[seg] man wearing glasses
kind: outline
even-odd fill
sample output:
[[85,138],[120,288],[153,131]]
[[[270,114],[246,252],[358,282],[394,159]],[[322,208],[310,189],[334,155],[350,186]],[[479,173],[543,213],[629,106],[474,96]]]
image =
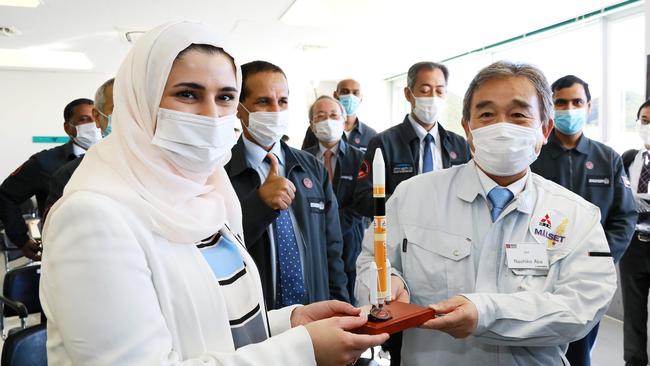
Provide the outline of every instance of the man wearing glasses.
[[339,216],[343,240],[343,255],[344,267],[348,280],[348,289],[353,305],[355,301],[353,297],[356,275],[356,260],[361,250],[361,244],[365,227],[363,217],[354,210],[353,205],[354,191],[357,179],[357,173],[363,158],[363,152],[342,139],[346,114],[343,105],[337,100],[329,96],[320,96],[312,105],[309,110],[310,128],[318,140],[318,144],[304,149],[315,156],[325,166],[339,205]]

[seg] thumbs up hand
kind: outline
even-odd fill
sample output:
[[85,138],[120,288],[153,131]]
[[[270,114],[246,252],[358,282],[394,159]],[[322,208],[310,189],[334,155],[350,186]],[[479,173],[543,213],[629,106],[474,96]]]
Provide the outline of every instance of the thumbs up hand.
[[279,163],[276,156],[270,152],[267,156],[270,161],[270,168],[268,176],[258,190],[260,196],[267,206],[275,210],[283,210],[288,209],[295,197],[296,187],[291,181],[279,175]]

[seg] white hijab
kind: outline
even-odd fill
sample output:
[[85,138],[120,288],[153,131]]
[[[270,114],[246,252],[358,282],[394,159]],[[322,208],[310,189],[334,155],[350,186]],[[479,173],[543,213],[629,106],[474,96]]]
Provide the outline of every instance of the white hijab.
[[[216,35],[212,29],[203,24],[184,22],[163,24],[150,31],[136,43],[122,64],[115,79],[114,92],[113,130],[110,136],[92,147],[67,185],[63,196],[52,209],[52,213],[74,191],[92,191],[111,197],[136,213],[151,230],[172,242],[192,244],[215,233],[226,224],[237,234],[242,233],[240,204],[223,166],[219,166],[213,173],[208,172],[202,177],[183,177],[170,163],[159,148],[151,143],[155,130],[157,115],[164,88],[174,60],[180,52],[192,44],[206,44],[222,48],[227,52],[222,39]],[[237,88],[241,90],[241,68],[236,64]]]

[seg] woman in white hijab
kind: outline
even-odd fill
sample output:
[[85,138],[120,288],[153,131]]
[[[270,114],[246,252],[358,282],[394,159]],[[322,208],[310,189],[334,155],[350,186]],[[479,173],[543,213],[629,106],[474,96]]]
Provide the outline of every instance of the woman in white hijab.
[[55,365],[292,365],[335,365],[352,363],[364,349],[385,342],[387,335],[363,336],[346,332],[366,322],[351,305],[332,301],[266,312],[258,272],[241,241],[241,209],[223,167],[235,142],[234,125],[241,75],[234,59],[223,49],[224,43],[205,25],[183,22],[163,25],[149,32],[134,46],[119,70],[114,87],[113,134],[89,150],[62,197],[50,211],[44,233],[44,249],[40,295],[48,327],[48,362]]

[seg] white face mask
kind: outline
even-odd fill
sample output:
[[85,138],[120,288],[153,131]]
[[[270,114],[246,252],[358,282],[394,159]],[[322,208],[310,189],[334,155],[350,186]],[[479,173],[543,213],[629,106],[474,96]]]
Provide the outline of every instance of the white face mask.
[[639,122],[637,122],[637,131],[642,140],[645,145],[650,145],[650,125],[646,125],[642,124]]
[[235,114],[222,117],[209,117],[167,109],[159,108],[155,133],[151,144],[160,147],[170,161],[178,168],[194,173],[212,173],[217,166],[224,166],[231,158],[230,150],[236,142],[234,129],[237,118]]
[[319,140],[324,142],[329,143],[335,142],[341,139],[343,134],[344,129],[343,124],[343,120],[326,119],[328,120],[321,121],[314,124],[314,133]]
[[102,139],[101,130],[96,127],[95,123],[86,123],[75,126],[76,130],[76,136],[73,140],[81,147],[86,150],[88,149],[97,142]]
[[432,124],[438,121],[441,117],[444,112],[446,104],[445,100],[439,97],[415,97],[415,106],[413,112],[418,118],[421,122],[425,123]]
[[502,122],[471,130],[474,149],[473,156],[474,161],[486,172],[498,176],[511,176],[521,172],[536,160],[537,156],[536,147],[541,144],[544,137],[541,128],[532,128],[519,126],[508,122]]
[[247,130],[259,145],[266,147],[272,146],[281,139],[287,129],[289,121],[289,114],[287,110],[276,112],[266,112],[262,111],[256,112],[250,112],[240,103],[241,106],[249,113]]

